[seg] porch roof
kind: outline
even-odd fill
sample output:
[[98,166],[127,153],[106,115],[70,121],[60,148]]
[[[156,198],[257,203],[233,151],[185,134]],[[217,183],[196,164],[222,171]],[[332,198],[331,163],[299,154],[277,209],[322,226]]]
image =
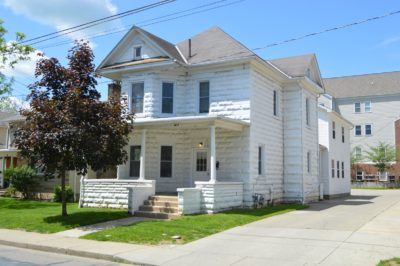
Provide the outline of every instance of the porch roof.
[[250,122],[234,119],[228,117],[214,116],[183,116],[181,117],[155,118],[139,118],[134,121],[134,126],[143,128],[161,126],[170,126],[174,128],[199,128],[209,126],[215,126],[217,127],[235,131],[242,131],[244,127],[250,126]]

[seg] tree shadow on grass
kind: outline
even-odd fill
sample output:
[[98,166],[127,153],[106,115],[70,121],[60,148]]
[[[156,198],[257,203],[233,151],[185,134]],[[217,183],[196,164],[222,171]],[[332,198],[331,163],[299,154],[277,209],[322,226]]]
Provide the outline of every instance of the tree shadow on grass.
[[90,211],[86,211],[71,213],[66,216],[57,215],[55,216],[50,216],[43,219],[44,223],[52,224],[57,223],[69,228],[79,227],[112,220],[124,218],[128,217],[128,213],[124,211],[118,212],[111,212],[104,210],[106,211],[95,211],[97,212]]

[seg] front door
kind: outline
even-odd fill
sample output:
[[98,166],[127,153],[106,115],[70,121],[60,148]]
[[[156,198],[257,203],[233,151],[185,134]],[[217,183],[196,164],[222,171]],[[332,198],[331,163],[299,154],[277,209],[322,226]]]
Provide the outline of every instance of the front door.
[[208,149],[194,149],[193,164],[193,180],[192,178],[194,184],[194,181],[209,181],[209,162]]

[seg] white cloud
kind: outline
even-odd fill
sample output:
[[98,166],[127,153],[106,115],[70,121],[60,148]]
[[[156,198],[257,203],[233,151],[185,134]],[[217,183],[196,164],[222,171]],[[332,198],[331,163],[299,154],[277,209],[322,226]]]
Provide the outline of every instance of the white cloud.
[[[111,3],[111,0],[49,0],[45,1],[41,0],[5,0],[4,5],[12,10],[15,14],[25,16],[32,20],[40,23],[44,25],[52,26],[57,30],[68,28],[108,16],[117,14],[117,7]],[[103,23],[99,25],[69,34],[67,35],[72,39],[87,39],[92,34],[112,29],[113,28],[121,26],[120,21],[116,20],[111,22]],[[27,36],[31,38],[35,36]]]
[[14,65],[14,67],[12,68],[8,66],[1,70],[1,73],[9,77],[16,77],[14,78],[23,77],[34,78],[34,76],[36,65],[37,60],[40,58],[37,54],[42,52],[37,50],[30,54],[29,59],[27,60],[21,61]]
[[397,37],[391,37],[384,40],[380,43],[380,46],[387,46],[397,42],[400,42],[400,36],[395,36]]

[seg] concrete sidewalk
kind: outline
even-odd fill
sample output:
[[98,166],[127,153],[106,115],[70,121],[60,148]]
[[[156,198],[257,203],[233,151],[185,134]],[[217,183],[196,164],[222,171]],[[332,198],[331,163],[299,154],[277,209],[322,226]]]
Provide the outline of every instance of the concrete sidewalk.
[[185,245],[151,246],[105,242],[78,239],[57,234],[48,235],[10,230],[0,230],[0,244],[108,260],[117,262],[132,263],[142,265],[274,265],[356,265],[364,266],[375,265],[380,259],[386,259],[400,255],[400,190],[390,191],[355,190],[350,198],[325,201],[313,204],[309,209],[284,214],[228,230]]

